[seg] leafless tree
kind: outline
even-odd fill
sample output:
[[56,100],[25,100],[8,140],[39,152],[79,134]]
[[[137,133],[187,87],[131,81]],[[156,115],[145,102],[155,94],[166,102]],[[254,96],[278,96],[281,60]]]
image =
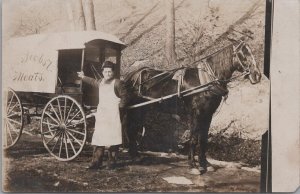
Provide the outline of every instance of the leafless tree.
[[19,32],[21,32],[21,35],[38,34],[40,33],[42,29],[50,24],[50,22],[45,18],[39,15],[36,17],[22,17],[20,23]]
[[166,59],[169,65],[170,67],[170,65],[174,66],[176,62],[175,43],[175,17],[174,0],[165,0],[166,16],[167,14],[166,21],[166,36],[165,49]]
[[68,14],[69,21],[71,25],[71,29],[80,31],[87,30],[96,30],[95,18],[94,11],[94,7],[93,0],[68,0],[66,3]]
[[94,9],[93,0],[82,0],[83,10],[84,12],[84,16],[86,25],[86,30],[96,30],[95,17],[94,13]]
[[51,14],[51,10],[48,10],[48,12],[46,12],[39,10],[34,7],[30,8],[30,9],[20,12],[19,21],[17,21],[17,25],[16,29],[13,34],[13,36],[22,36],[42,33],[50,24],[56,20],[57,20],[57,16]]
[[181,58],[185,58],[186,62],[186,63],[190,63],[195,62],[196,58],[195,54],[203,47],[203,42],[205,38],[209,38],[206,36],[206,30],[202,25],[202,24],[199,19],[195,19],[191,18],[190,20],[185,22],[181,21],[182,25],[177,31],[176,39],[176,43],[177,53],[180,57]]
[[75,29],[81,31],[86,30],[86,24],[83,8],[82,1],[80,0],[72,0],[73,6],[74,6],[73,13],[74,15],[73,16],[75,25]]
[[66,8],[68,16],[68,22],[70,25],[71,30],[75,30],[75,25],[73,15],[72,5],[72,1],[68,0],[69,1],[65,1],[66,5]]

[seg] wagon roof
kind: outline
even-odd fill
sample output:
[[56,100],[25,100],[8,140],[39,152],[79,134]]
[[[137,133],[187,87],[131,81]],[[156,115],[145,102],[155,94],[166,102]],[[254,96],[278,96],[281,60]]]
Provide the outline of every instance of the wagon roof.
[[57,50],[68,49],[81,49],[85,48],[85,44],[91,41],[96,40],[102,40],[110,42],[121,46],[121,50],[127,46],[123,42],[119,40],[116,36],[99,31],[77,31],[73,32],[63,32],[47,34],[39,34],[26,36],[24,37],[12,38],[9,42],[15,45],[25,45],[29,47],[34,46],[37,50],[39,47]]

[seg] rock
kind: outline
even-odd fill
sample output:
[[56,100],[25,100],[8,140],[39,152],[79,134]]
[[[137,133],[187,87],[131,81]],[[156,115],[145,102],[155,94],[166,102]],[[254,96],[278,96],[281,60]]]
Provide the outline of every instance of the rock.
[[185,177],[181,176],[170,176],[172,177],[168,177],[162,178],[169,183],[176,184],[180,184],[189,185],[193,184],[193,182]]
[[88,184],[89,183],[85,182],[84,181],[83,186],[88,186]]
[[205,179],[202,178],[204,177],[198,176],[197,178],[193,180],[194,184],[199,186],[202,187],[206,186]]
[[228,168],[235,169],[239,169],[243,166],[242,165],[238,163],[228,162],[228,165],[226,167]]
[[168,153],[160,153],[160,157],[168,157]]
[[199,169],[195,168],[192,168],[189,172],[189,174],[196,175],[200,175],[200,173]]
[[54,186],[57,187],[59,186],[60,182],[59,181],[55,183]]
[[216,169],[212,166],[208,166],[207,169],[208,172],[214,172],[215,170]]
[[243,167],[240,169],[252,172],[255,172],[260,173],[261,172],[260,169],[256,168],[244,167]]

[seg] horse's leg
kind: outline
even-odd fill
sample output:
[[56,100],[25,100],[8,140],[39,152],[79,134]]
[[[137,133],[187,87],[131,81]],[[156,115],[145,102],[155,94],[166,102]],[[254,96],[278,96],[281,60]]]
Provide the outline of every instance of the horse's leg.
[[138,155],[137,141],[136,143],[138,131],[141,129],[143,124],[142,119],[143,119],[142,116],[141,111],[136,110],[132,110],[128,112],[128,119],[127,130],[129,149],[129,153],[131,158],[136,158],[139,154]]
[[190,168],[194,168],[196,167],[195,160],[194,155],[195,157],[195,151],[197,143],[196,137],[197,139],[196,135],[191,135],[190,146],[188,158],[188,163]]
[[190,137],[190,144],[188,160],[189,160],[189,166],[190,168],[194,168],[196,167],[195,160],[194,155],[195,157],[195,150],[197,145],[198,139],[198,134],[199,124],[197,115],[193,114],[191,118],[191,124],[190,128],[191,132]]
[[210,124],[211,124],[212,116],[207,116],[206,114],[205,118],[201,119],[199,123],[200,123],[199,138],[199,143],[200,145],[198,154],[199,170],[201,174],[205,173],[207,170],[207,166],[206,153],[207,149],[208,135]]

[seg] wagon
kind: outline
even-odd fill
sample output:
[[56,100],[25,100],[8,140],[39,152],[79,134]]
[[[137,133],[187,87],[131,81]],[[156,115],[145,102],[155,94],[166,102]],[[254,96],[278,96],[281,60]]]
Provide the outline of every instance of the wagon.
[[97,89],[83,83],[81,79],[77,77],[77,72],[84,71],[85,75],[99,79],[101,78],[101,65],[105,60],[109,60],[117,64],[116,72],[116,77],[120,77],[120,67],[121,51],[127,46],[116,37],[112,35],[97,31],[85,31],[81,32],[64,32],[58,33],[33,35],[20,38],[14,38],[10,40],[7,48],[8,54],[5,55],[3,66],[3,104],[2,109],[3,117],[3,148],[8,149],[15,145],[21,136],[25,124],[29,122],[32,116],[40,118],[40,135],[44,145],[48,152],[57,159],[63,161],[68,161],[73,159],[80,154],[87,140],[87,118],[96,106],[98,102],[98,93]]

